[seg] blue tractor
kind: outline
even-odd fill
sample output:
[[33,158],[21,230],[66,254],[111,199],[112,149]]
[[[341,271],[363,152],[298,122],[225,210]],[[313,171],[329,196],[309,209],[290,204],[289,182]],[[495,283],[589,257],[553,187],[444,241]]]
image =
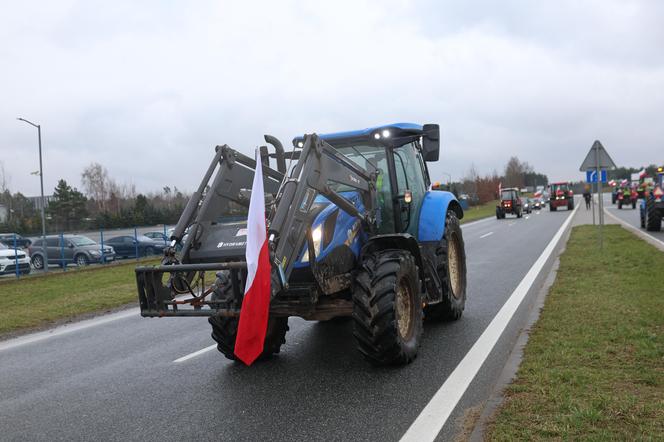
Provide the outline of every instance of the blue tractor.
[[653,186],[650,191],[646,193],[645,198],[641,199],[640,204],[640,217],[641,227],[645,228],[649,231],[661,231],[662,219],[664,216],[664,167],[658,167],[657,172]]
[[[358,349],[373,365],[406,364],[415,359],[423,332],[423,320],[457,320],[463,313],[466,297],[466,268],[464,244],[459,221],[463,216],[462,208],[451,192],[431,190],[427,163],[439,160],[439,126],[398,123],[355,131],[298,137],[293,140],[293,151],[286,153],[278,139],[266,135],[265,140],[275,148],[271,154],[265,145],[260,150],[264,179],[268,235],[272,273],[270,312],[263,356],[278,353],[285,340],[290,315],[321,321],[351,316]],[[234,348],[246,277],[246,217],[256,161],[224,145],[219,147],[197,191],[192,196],[171,236],[172,247],[167,249],[161,266],[136,268],[140,307],[143,316],[207,316],[219,351],[230,359],[235,359]],[[209,271],[217,273],[212,284],[204,284]],[[174,250],[181,243],[181,251]]]

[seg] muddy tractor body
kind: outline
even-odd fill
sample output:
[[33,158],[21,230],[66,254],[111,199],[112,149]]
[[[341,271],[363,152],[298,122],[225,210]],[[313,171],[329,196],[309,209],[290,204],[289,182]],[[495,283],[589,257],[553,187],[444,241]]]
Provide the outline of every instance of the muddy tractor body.
[[[284,342],[290,316],[297,316],[309,320],[328,320],[339,317],[352,317],[357,347],[370,362],[380,365],[409,363],[415,356],[421,339],[424,315],[431,319],[452,320],[460,317],[465,305],[466,279],[465,253],[459,221],[464,213],[452,193],[430,189],[427,162],[439,160],[439,126],[401,123],[348,132],[298,137],[293,140],[293,151],[286,153],[278,140],[266,135],[266,141],[274,146],[273,154],[264,146],[260,150],[265,190],[265,203],[272,278],[268,326],[263,356],[277,353]],[[246,217],[256,161],[225,145],[219,147],[197,191],[192,196],[171,236],[173,246],[160,266],[136,268],[141,314],[148,317],[207,316],[218,348],[228,359],[235,359],[234,346],[247,276],[246,247]],[[174,247],[182,242],[182,250],[176,253]]]
[[574,199],[570,184],[567,182],[559,182],[550,184],[550,199],[549,203],[550,211],[555,211],[559,208],[566,208],[569,210],[574,210]]

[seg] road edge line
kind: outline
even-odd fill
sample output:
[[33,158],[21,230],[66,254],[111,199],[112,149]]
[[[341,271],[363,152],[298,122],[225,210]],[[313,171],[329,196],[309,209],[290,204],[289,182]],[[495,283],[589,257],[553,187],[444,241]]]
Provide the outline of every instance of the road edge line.
[[140,308],[131,308],[131,309],[80,321],[74,323],[62,325],[49,330],[28,334],[0,342],[0,351],[7,350],[66,334],[126,318],[140,315]]
[[401,438],[400,442],[415,442],[434,441],[488,357],[523,300],[526,296],[560,241],[575,215],[580,205],[578,204],[559,229],[538,258],[484,331],[420,413]]
[[624,226],[627,227],[635,232],[637,236],[648,242],[656,247],[662,251],[664,251],[664,242],[644,232],[640,229],[630,224],[626,221],[620,218],[613,214],[605,208],[605,213]]

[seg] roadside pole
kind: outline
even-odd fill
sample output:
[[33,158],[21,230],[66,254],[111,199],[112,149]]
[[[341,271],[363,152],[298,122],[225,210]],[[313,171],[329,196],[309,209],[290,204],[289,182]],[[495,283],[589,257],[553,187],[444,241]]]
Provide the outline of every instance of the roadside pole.
[[[64,235],[62,232],[60,235],[60,246],[61,264],[64,272],[65,271],[67,270],[66,266],[64,248],[65,248]],[[78,262],[77,265],[78,267]]]
[[139,252],[138,244],[137,233],[137,229],[138,228],[134,227],[134,236],[135,254],[136,260],[140,259],[139,258],[139,255],[138,250]]
[[101,255],[101,263],[102,265],[106,263],[105,259],[104,248],[104,238],[103,227],[101,227],[100,230],[100,235]]
[[15,269],[16,279],[20,278],[20,273],[19,269],[18,256],[17,242],[16,233],[14,233],[13,236],[14,251],[15,265]]
[[591,185],[591,189],[590,187],[591,193],[591,203],[592,211],[593,225],[596,225],[595,218],[595,201],[593,197],[592,196],[593,192],[592,191],[592,182]]
[[598,208],[599,234],[599,240],[600,250],[603,249],[603,221],[602,210],[603,208],[601,190],[601,175],[599,153],[599,143],[594,143],[592,147],[595,151],[596,168],[597,178],[597,182]]

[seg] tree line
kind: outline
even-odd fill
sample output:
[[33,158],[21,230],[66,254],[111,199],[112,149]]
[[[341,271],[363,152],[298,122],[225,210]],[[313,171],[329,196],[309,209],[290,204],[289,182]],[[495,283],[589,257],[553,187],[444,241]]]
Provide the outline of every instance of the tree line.
[[[63,179],[59,180],[48,200],[46,211],[46,225],[48,233],[55,233],[82,230],[89,230],[132,227],[138,225],[169,224],[176,223],[187,201],[189,196],[175,187],[164,186],[159,192],[137,193],[134,184],[118,184],[99,163],[91,163],[81,174],[82,191],[72,186]],[[7,208],[7,219],[0,223],[0,232],[15,232],[25,235],[37,234],[41,232],[41,222],[39,206],[31,199],[19,192],[14,193],[10,191],[7,175],[0,163],[0,203]]]
[[549,183],[547,175],[536,172],[533,166],[526,162],[522,162],[515,155],[507,161],[501,176],[495,170],[490,174],[481,176],[473,164],[463,179],[459,182],[451,183],[449,190],[459,197],[464,194],[469,196],[470,205],[482,204],[497,199],[497,194],[499,186],[506,187],[515,187],[519,188],[545,186]]

